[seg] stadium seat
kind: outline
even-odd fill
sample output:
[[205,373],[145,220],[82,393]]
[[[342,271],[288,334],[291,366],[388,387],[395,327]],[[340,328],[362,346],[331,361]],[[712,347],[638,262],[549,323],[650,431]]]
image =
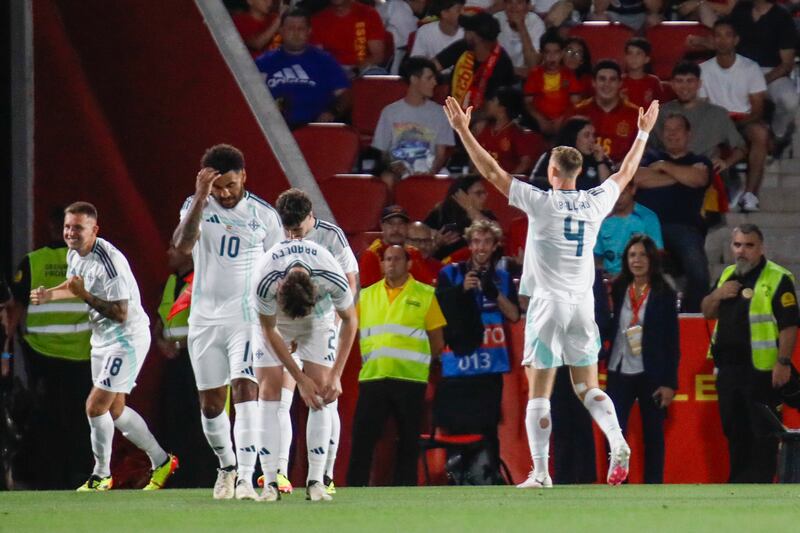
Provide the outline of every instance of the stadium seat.
[[645,35],[652,45],[651,65],[654,74],[663,80],[671,78],[672,69],[681,59],[696,59],[709,57],[710,53],[689,49],[686,45],[687,36],[694,35],[704,37],[710,37],[712,33],[710,29],[698,22],[686,21],[666,21],[658,24],[647,29]]
[[436,204],[444,200],[448,189],[454,180],[447,178],[440,178],[433,176],[413,176],[400,181],[394,188],[394,202],[407,210],[412,221],[423,220]]
[[352,124],[359,131],[362,147],[369,146],[373,134],[382,110],[385,106],[404,97],[407,87],[399,76],[385,75],[381,76],[366,76],[353,80],[353,97]]
[[525,215],[522,211],[508,204],[508,198],[498,191],[497,188],[485,181],[488,194],[486,207],[490,210],[497,216],[497,220],[503,230],[504,235],[508,236],[511,226],[512,220]]
[[351,172],[357,160],[359,149],[359,138],[357,130],[351,126],[339,123],[312,123],[293,131],[293,134],[305,158],[312,173],[318,181],[325,180],[336,174],[343,174]]
[[614,59],[622,66],[624,66],[625,44],[634,34],[633,30],[622,24],[602,21],[588,21],[570,28],[569,35],[584,38],[589,48],[594,62],[604,59]]
[[336,176],[320,183],[320,188],[336,219],[337,224],[349,235],[378,230],[381,209],[386,205],[388,197],[388,189],[384,183],[370,175],[358,174],[345,174]]

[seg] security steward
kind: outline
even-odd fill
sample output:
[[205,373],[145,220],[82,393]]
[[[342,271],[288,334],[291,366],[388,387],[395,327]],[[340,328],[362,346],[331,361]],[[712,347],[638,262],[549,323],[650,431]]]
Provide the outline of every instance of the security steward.
[[718,372],[716,382],[723,431],[728,441],[730,461],[729,483],[772,483],[776,470],[778,439],[770,434],[763,416],[756,407],[756,402],[766,405],[777,415],[780,404],[779,389],[790,380],[792,357],[797,334],[798,308],[792,273],[764,257],[764,233],[754,224],[743,224],[733,229],[731,245],[735,263],[724,270],[714,290],[702,300],[702,312],[707,319],[718,319],[709,350]]
[[362,364],[359,376],[359,393],[353,422],[352,445],[347,481],[349,486],[366,486],[369,482],[374,448],[383,431],[386,420],[391,416],[396,420],[398,437],[394,477],[394,485],[414,486],[417,480],[418,439],[431,358],[439,355],[444,345],[443,328],[446,324],[432,286],[417,281],[408,273],[411,263],[408,251],[399,245],[391,245],[384,251],[382,265],[385,278],[361,291],[358,305]]

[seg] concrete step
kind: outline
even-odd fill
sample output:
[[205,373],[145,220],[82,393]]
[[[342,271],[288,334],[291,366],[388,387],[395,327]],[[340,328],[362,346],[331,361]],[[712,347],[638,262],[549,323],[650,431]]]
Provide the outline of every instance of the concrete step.
[[[767,212],[788,213],[796,213],[800,211],[800,186],[794,186],[792,187],[772,187],[762,188],[758,195],[760,204],[761,211]],[[800,226],[800,219],[797,224]]]
[[726,222],[728,227],[732,228],[740,224],[747,223],[756,224],[764,231],[774,228],[800,228],[800,214],[793,212],[772,212],[761,211],[753,213],[741,213],[731,212],[726,215]]

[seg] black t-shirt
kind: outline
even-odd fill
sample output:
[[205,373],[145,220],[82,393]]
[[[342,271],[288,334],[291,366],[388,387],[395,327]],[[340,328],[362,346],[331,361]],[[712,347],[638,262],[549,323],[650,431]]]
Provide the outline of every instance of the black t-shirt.
[[714,167],[708,158],[691,153],[685,155],[679,158],[674,158],[662,151],[655,151],[647,154],[642,160],[641,166],[646,167],[657,161],[664,161],[683,166],[692,166],[699,163],[705,165],[708,170],[708,179],[705,186],[694,188],[678,183],[669,186],[646,189],[642,188],[637,189],[636,201],[647,207],[656,213],[662,225],[667,224],[676,224],[693,226],[699,229],[704,229],[704,225],[701,215],[701,211],[706,190]]
[[[484,97],[484,101],[488,100],[494,95],[498,88],[513,85],[516,81],[513,63],[505,50],[501,48],[500,55],[493,71],[487,83]],[[439,53],[435,58],[444,69],[454,66],[463,53],[468,51],[466,40],[462,39],[454,42]],[[481,64],[476,58],[474,69],[476,72]]]
[[[728,365],[749,365],[752,361],[751,340],[749,322],[749,310],[750,300],[743,297],[741,290],[737,297],[720,301],[718,316],[717,336],[712,351],[717,366]],[[784,275],[772,300],[773,313],[779,330],[792,326],[798,325],[798,307],[793,283],[788,276]],[[740,282],[744,288],[753,289],[758,278],[767,262],[763,257],[761,262],[754,270],[743,276],[739,276],[734,273],[729,279]]]
[[[597,161],[592,153],[588,155],[583,155],[583,164],[581,172],[576,181],[576,190],[588,190],[601,185],[599,165],[605,162],[609,171],[614,172],[613,162],[607,157],[602,161]],[[543,154],[537,162],[530,176],[529,181],[542,190],[549,190],[551,186],[548,181],[547,174],[547,170],[550,159],[550,151]]]
[[781,64],[779,50],[795,48],[797,41],[797,31],[794,25],[792,17],[786,9],[779,5],[775,5],[755,22],[752,13],[753,1],[740,1],[731,12],[730,18],[739,36],[738,53],[755,61],[762,67],[774,67]]

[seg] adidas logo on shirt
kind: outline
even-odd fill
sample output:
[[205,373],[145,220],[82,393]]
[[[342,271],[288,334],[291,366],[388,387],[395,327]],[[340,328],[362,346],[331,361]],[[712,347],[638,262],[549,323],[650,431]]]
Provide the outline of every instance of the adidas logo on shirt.
[[272,74],[267,81],[268,88],[273,88],[280,85],[306,85],[314,87],[318,84],[315,81],[311,79],[300,64],[296,64],[289,67],[284,68]]
[[215,214],[205,219],[206,222],[221,224],[222,223],[218,215]]

